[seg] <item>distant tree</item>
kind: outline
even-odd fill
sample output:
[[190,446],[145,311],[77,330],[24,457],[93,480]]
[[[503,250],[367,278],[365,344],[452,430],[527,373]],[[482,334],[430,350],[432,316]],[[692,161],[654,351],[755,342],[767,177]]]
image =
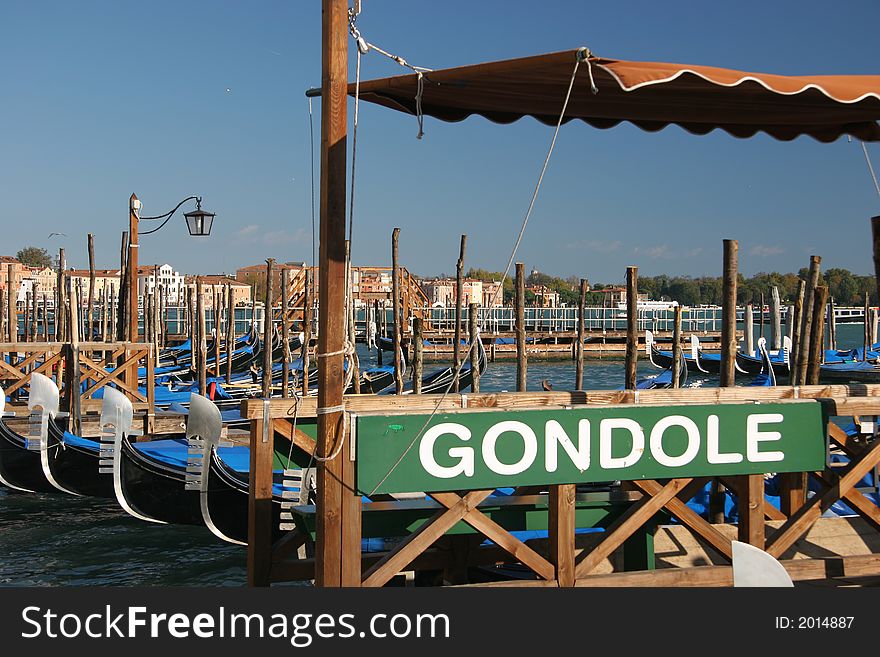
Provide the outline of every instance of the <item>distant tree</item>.
[[43,268],[52,266],[52,259],[48,252],[43,248],[30,246],[22,249],[16,254],[16,258],[23,264],[32,267],[39,267]]

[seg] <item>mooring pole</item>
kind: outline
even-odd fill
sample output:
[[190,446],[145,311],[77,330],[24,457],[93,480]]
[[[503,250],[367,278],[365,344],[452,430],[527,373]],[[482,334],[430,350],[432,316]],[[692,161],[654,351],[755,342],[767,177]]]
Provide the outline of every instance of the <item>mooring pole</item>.
[[289,269],[283,265],[281,272],[281,319],[283,348],[282,365],[282,397],[286,399],[289,395],[289,367],[291,357],[289,343],[290,337],[289,333],[288,312],[289,276]]
[[227,348],[226,377],[226,384],[231,383],[232,365],[233,354],[235,350],[235,317],[234,292],[231,285],[227,285],[227,314],[226,337]]
[[347,428],[343,416],[343,353],[346,316],[345,307],[346,170],[348,8],[346,0],[323,0],[322,35],[322,114],[320,197],[319,318],[318,351],[318,423],[316,456],[327,460],[318,462],[315,586],[356,586],[360,584],[360,496],[354,493],[354,464],[349,458]]
[[575,390],[583,390],[584,357],[586,297],[588,282],[586,279],[580,279],[580,286],[579,308],[577,330],[576,361],[576,369]]
[[797,385],[798,376],[797,371],[798,353],[800,348],[801,332],[801,318],[803,314],[803,308],[806,284],[802,279],[798,279],[798,289],[794,304],[787,320],[790,325],[789,330],[792,346],[789,356],[789,385]]
[[17,291],[14,284],[14,266],[11,264],[7,264],[7,309],[9,333],[9,341],[15,344],[18,340],[18,317],[16,304],[17,298]]
[[627,328],[625,362],[625,389],[632,390],[636,389],[638,349],[638,287],[637,283],[638,275],[638,268],[634,266],[628,266],[626,272],[627,298]]
[[525,286],[524,263],[515,263],[515,327],[517,351],[517,391],[522,392],[527,390],[527,361],[525,319]]
[[309,389],[310,353],[310,347],[312,336],[313,312],[313,303],[312,272],[311,268],[307,268],[305,272],[305,276],[303,302],[304,306],[303,313],[303,334],[302,357],[302,368],[303,374],[301,384],[301,389],[302,395],[308,395]]
[[[459,257],[456,264],[456,294],[455,325],[453,354],[455,371],[458,372],[461,364],[460,350],[463,294],[463,272],[466,244],[467,236],[463,234],[461,236]],[[453,392],[459,392],[459,384],[458,377],[455,377]]]
[[66,329],[67,319],[66,303],[67,293],[65,281],[66,277],[65,273],[66,267],[66,262],[65,251],[62,247],[59,251],[59,269],[57,281],[58,301],[55,308],[55,325],[56,341],[63,342],[67,340],[67,333]]
[[808,278],[806,285],[800,325],[800,337],[798,351],[798,364],[797,377],[795,385],[805,385],[807,373],[809,356],[809,350],[813,311],[814,307],[813,300],[816,288],[819,283],[821,256],[812,255],[810,259],[810,264]]
[[394,376],[396,393],[401,394],[403,387],[401,350],[402,334],[400,305],[401,307],[400,292],[400,271],[398,257],[400,227],[394,227],[392,234],[392,302],[393,326]]
[[872,252],[875,271],[875,281],[877,286],[878,300],[880,300],[880,216],[873,216],[871,220],[872,244],[873,248]]
[[206,329],[206,313],[201,279],[197,276],[196,281],[196,297],[198,329],[198,367],[197,371],[199,394],[203,396],[206,394],[206,366],[207,352]]
[[128,269],[129,274],[128,281],[129,307],[130,313],[129,317],[128,342],[139,342],[139,336],[138,321],[139,317],[138,290],[138,275],[139,246],[138,227],[139,221],[138,212],[141,205],[136,195],[132,194],[130,198],[129,217]]
[[752,304],[747,304],[744,313],[744,351],[749,356],[753,356],[755,351],[754,330],[754,323],[753,314],[754,310]]
[[735,385],[735,357],[737,349],[736,336],[736,308],[738,265],[738,241],[727,239],[724,243],[724,250],[722,307],[721,366],[721,377],[720,386],[727,387]]
[[811,338],[809,349],[808,368],[806,378],[806,385],[817,385],[819,381],[820,366],[823,360],[824,348],[824,331],[825,311],[828,295],[828,286],[821,285],[816,288],[814,299],[814,306],[811,330]]
[[413,368],[412,377],[414,394],[421,394],[423,369],[423,336],[422,319],[416,316],[413,321]]
[[673,388],[679,388],[680,384],[682,357],[681,332],[682,328],[682,306],[677,304],[674,309],[673,344],[673,357],[672,374]]
[[478,331],[478,304],[474,303],[469,303],[469,331],[470,353],[470,360],[472,375],[472,384],[471,391],[474,393],[480,393],[479,352],[476,343],[480,339]]
[[263,361],[262,384],[262,397],[267,400],[271,395],[272,384],[273,346],[274,331],[273,314],[273,293],[274,259],[270,258],[267,261],[266,276],[266,286],[263,323]]
[[95,297],[95,282],[96,276],[95,271],[94,248],[94,235],[89,232],[87,238],[89,266],[89,286],[87,306],[88,310],[88,319],[87,323],[88,331],[88,336],[85,341],[92,341],[94,338],[93,327],[94,329],[94,314],[93,309]]

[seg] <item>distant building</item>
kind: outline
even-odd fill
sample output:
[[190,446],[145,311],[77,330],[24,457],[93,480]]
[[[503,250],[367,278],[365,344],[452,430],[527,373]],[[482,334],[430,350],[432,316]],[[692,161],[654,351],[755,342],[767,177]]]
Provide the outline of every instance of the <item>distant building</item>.
[[185,286],[195,291],[197,277],[199,280],[201,292],[204,296],[204,303],[206,308],[213,308],[213,296],[215,291],[222,297],[224,305],[226,301],[227,286],[231,287],[233,295],[233,302],[234,306],[248,305],[252,302],[250,285],[240,282],[229,276],[221,274],[215,275],[187,276]]
[[57,280],[58,274],[56,270],[50,267],[28,267],[29,272],[28,278],[32,280],[32,289],[39,296],[46,295],[47,298],[53,297],[57,286]]
[[[95,269],[95,284],[94,299],[103,299],[105,294],[112,300],[117,300],[119,295],[121,282],[121,270]],[[90,283],[90,270],[74,270],[73,269],[65,271],[65,276],[70,279],[70,284],[81,289],[83,300],[88,298]]]
[[[24,265],[16,258],[12,256],[0,256],[0,287],[6,294],[11,289],[17,294],[22,286],[22,281],[29,273],[28,268]],[[10,266],[12,277],[10,285],[9,275]]]
[[486,308],[503,306],[504,301],[503,296],[503,292],[500,291],[501,283],[500,281],[482,281],[482,306]]
[[[242,267],[236,270],[235,280],[242,284],[253,286],[257,290],[258,298],[265,292],[266,271],[267,267],[265,263]],[[291,271],[288,275],[291,279],[308,266],[304,261],[291,261],[282,263],[275,263],[273,270],[273,292],[277,300],[279,297],[281,286],[281,273],[284,269]]]
[[527,288],[525,289],[535,295],[535,307],[544,308],[554,308],[559,306],[559,293],[548,287],[543,285],[533,285],[525,287]]
[[[626,305],[627,301],[627,287],[610,287],[599,290],[594,290],[594,292],[601,292],[603,295],[603,306],[608,307],[621,307]],[[637,303],[643,302],[648,300],[648,293],[642,293],[637,295]]]
[[159,292],[164,295],[169,305],[178,305],[185,300],[186,277],[175,271],[171,265],[166,263],[162,265],[139,266],[138,271],[138,294],[142,298],[149,294],[155,294]]

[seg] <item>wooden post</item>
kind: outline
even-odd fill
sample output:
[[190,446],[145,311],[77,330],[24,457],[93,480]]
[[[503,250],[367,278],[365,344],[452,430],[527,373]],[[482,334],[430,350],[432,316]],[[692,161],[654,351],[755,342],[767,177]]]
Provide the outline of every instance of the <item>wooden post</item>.
[[7,315],[8,315],[8,307],[6,303],[6,289],[0,289],[0,335],[5,341],[12,342],[8,336],[9,323]]
[[343,411],[339,410],[343,403],[343,343],[345,328],[345,247],[347,83],[348,0],[323,0],[322,41],[322,118],[320,196],[319,320],[318,351],[318,419],[316,457],[327,459],[318,462],[315,586],[356,586],[360,584],[360,496],[354,493],[353,470],[344,466],[348,460],[347,439]]
[[798,351],[800,346],[801,326],[801,320],[803,313],[803,308],[806,284],[804,280],[798,279],[798,290],[794,305],[788,319],[790,326],[790,334],[792,345],[791,352],[789,356],[790,365],[789,385],[797,385],[797,371]]
[[829,302],[827,308],[827,322],[829,338],[829,349],[836,350],[837,348],[837,343],[835,302],[833,297],[829,297]]
[[515,283],[515,313],[516,317],[515,326],[517,353],[517,391],[522,392],[527,391],[527,361],[525,319],[525,280],[523,263],[515,263],[516,274]]
[[808,368],[806,380],[807,385],[817,385],[819,381],[820,365],[823,361],[824,349],[824,338],[823,331],[826,305],[828,296],[828,287],[821,285],[816,288],[814,296],[814,307],[812,315],[812,324],[810,332],[811,338],[809,348]]
[[579,391],[583,390],[584,353],[585,326],[585,315],[587,284],[589,282],[585,279],[580,279],[580,286],[579,308],[577,329],[576,364],[575,390]]
[[14,268],[12,264],[7,264],[7,321],[9,328],[9,340],[12,344],[18,342],[18,316],[16,303],[17,299],[17,291],[14,284]]
[[873,257],[875,272],[875,280],[877,287],[876,291],[878,296],[878,300],[880,300],[880,216],[873,216],[871,220],[872,243],[873,247]]
[[234,293],[232,286],[228,284],[227,289],[227,315],[226,336],[227,350],[226,373],[226,382],[231,384],[233,354],[235,349],[235,316]]
[[198,330],[198,380],[199,394],[203,396],[206,395],[206,367],[207,351],[206,328],[206,315],[201,278],[197,276],[195,293],[196,295]]
[[[356,340],[355,301],[352,293],[349,298],[350,310],[348,314],[348,334],[350,337],[353,349],[349,365],[352,369],[352,388],[354,394],[361,394],[359,365],[359,361],[356,346]],[[350,263],[348,255],[345,259]],[[350,270],[348,279],[350,281]]]
[[216,284],[212,284],[212,309],[214,346],[214,366],[212,372],[213,376],[218,377],[221,375],[220,366],[220,354],[221,332],[220,326],[221,300]]
[[[25,342],[32,342],[31,323],[31,316],[30,312],[31,304],[31,291],[26,289],[25,296],[25,301],[23,311],[23,337]],[[868,324],[867,318],[865,321],[866,328]],[[865,334],[867,335],[867,329]]]
[[303,335],[302,357],[303,373],[303,377],[301,386],[302,390],[302,395],[307,395],[309,391],[310,349],[310,344],[312,337],[313,311],[312,296],[313,291],[311,286],[312,274],[311,270],[307,269],[305,273],[305,283],[303,300],[304,306]]
[[778,350],[782,348],[781,302],[778,287],[774,285],[771,289],[770,308],[771,315],[770,324],[770,342],[772,350]]
[[[384,307],[382,310],[380,316],[380,308],[378,298],[374,303],[374,313],[377,329],[377,336],[384,336]],[[377,365],[382,368],[383,365],[383,351],[377,338],[376,342],[377,354]]]
[[755,352],[754,335],[754,327],[753,314],[754,310],[752,304],[747,304],[744,313],[744,351],[749,356],[753,356]]
[[273,419],[264,420],[253,420],[251,424],[250,445],[250,477],[248,489],[248,538],[247,553],[248,587],[265,587],[271,584],[272,548],[272,510],[274,439]]
[[721,363],[721,377],[720,386],[726,387],[735,385],[735,357],[737,349],[736,338],[736,309],[738,265],[738,244],[736,240],[727,239],[723,241],[724,247],[722,310]]
[[273,362],[272,355],[272,349],[274,333],[273,312],[273,272],[275,260],[270,257],[267,261],[266,278],[266,288],[264,304],[263,335],[263,361],[262,384],[262,396],[265,400],[270,397],[273,377],[272,366]]
[[413,321],[413,368],[412,377],[414,394],[421,394],[423,370],[423,330],[421,318],[415,317]]
[[87,242],[89,265],[89,287],[87,304],[88,314],[88,320],[86,324],[88,329],[88,336],[87,341],[92,341],[94,338],[94,315],[93,311],[95,296],[94,297],[95,283],[94,241],[94,235],[88,232]]
[[862,360],[867,361],[867,354],[870,344],[870,321],[869,317],[870,313],[869,298],[869,294],[867,290],[865,290],[865,298],[863,312],[863,351]]
[[673,357],[672,374],[673,388],[679,388],[680,384],[682,357],[681,331],[682,329],[682,307],[677,304],[674,308],[673,345]]
[[[49,342],[48,321],[48,305],[47,296],[44,292],[42,295],[42,333],[43,341]],[[2,305],[2,298],[0,298],[0,305]]]
[[289,270],[286,266],[282,266],[281,275],[281,322],[283,347],[282,370],[282,397],[286,399],[289,395],[289,371],[291,356],[289,343],[290,339],[288,318]]
[[120,285],[117,295],[117,324],[113,327],[119,342],[125,341],[127,336],[127,314],[128,296],[126,293],[127,289],[128,269],[128,231],[122,231],[120,259]]
[[396,394],[401,394],[403,389],[401,349],[401,335],[400,308],[401,304],[400,293],[400,271],[398,257],[399,238],[400,228],[394,227],[392,234],[392,296],[393,326],[394,374]]
[[138,287],[139,279],[138,264],[139,256],[138,252],[139,244],[138,229],[139,219],[138,214],[139,203],[136,195],[132,194],[130,198],[129,219],[128,283],[129,307],[130,314],[129,316],[128,341],[134,343],[139,341],[138,318],[139,320]]
[[478,306],[476,303],[469,303],[469,329],[470,355],[470,361],[472,373],[472,385],[471,390],[474,394],[480,392],[479,352],[476,343],[480,339],[477,326]]
[[627,327],[625,363],[625,389],[632,390],[636,389],[638,349],[638,312],[637,308],[638,294],[638,268],[634,266],[628,266],[626,272],[627,298]]
[[870,319],[870,343],[872,348],[878,341],[878,308],[871,308],[870,311],[871,318]]
[[65,272],[67,265],[65,251],[62,247],[59,251],[59,268],[56,286],[58,294],[58,302],[55,308],[55,323],[56,341],[63,342],[67,340],[67,295],[66,276]]
[[[461,335],[462,308],[463,290],[463,271],[467,236],[463,234],[460,241],[460,253],[456,265],[456,296],[455,319],[455,327],[453,353],[454,367],[457,373],[459,371],[461,363],[460,349]],[[459,392],[459,384],[458,377],[455,377],[453,392]]]
[[70,330],[69,361],[67,365],[69,372],[68,382],[69,400],[68,410],[70,414],[70,431],[75,435],[82,435],[80,383],[79,336],[79,296],[75,287],[71,284],[70,297],[70,319],[69,324]]
[[[112,341],[108,335],[108,325],[110,310],[110,295],[108,294],[108,288],[105,283],[105,285],[102,290],[101,330],[101,340],[104,342]],[[112,285],[109,289],[109,291],[112,291]]]
[[802,314],[800,325],[801,330],[798,351],[798,365],[796,385],[805,385],[809,357],[810,331],[812,324],[812,316],[814,307],[813,300],[819,277],[821,258],[815,255],[810,257],[810,265],[808,279],[806,283]]
[[759,332],[759,337],[764,337],[764,323],[765,325],[764,316],[764,304],[765,306],[764,294],[765,293],[761,292],[760,297],[760,309]]

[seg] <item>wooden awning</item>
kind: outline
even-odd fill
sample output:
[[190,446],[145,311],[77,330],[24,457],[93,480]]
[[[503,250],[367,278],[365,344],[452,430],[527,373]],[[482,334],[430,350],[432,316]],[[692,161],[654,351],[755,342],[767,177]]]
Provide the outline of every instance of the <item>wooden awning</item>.
[[[762,131],[779,140],[790,140],[806,134],[826,143],[846,134],[865,141],[880,141],[880,76],[864,75],[787,76],[753,73],[711,67],[651,62],[636,62],[590,57],[580,66],[565,120],[580,119],[597,128],[611,128],[626,120],[645,130],[654,132],[674,123],[694,134],[705,134],[717,128],[744,139]],[[557,121],[579,50],[569,51],[427,72],[421,101],[422,114],[446,121],[459,121],[476,114],[498,123],[510,123],[528,115],[553,126]],[[361,99],[416,115],[417,74],[360,82]],[[599,93],[592,94],[589,76],[591,72]]]

